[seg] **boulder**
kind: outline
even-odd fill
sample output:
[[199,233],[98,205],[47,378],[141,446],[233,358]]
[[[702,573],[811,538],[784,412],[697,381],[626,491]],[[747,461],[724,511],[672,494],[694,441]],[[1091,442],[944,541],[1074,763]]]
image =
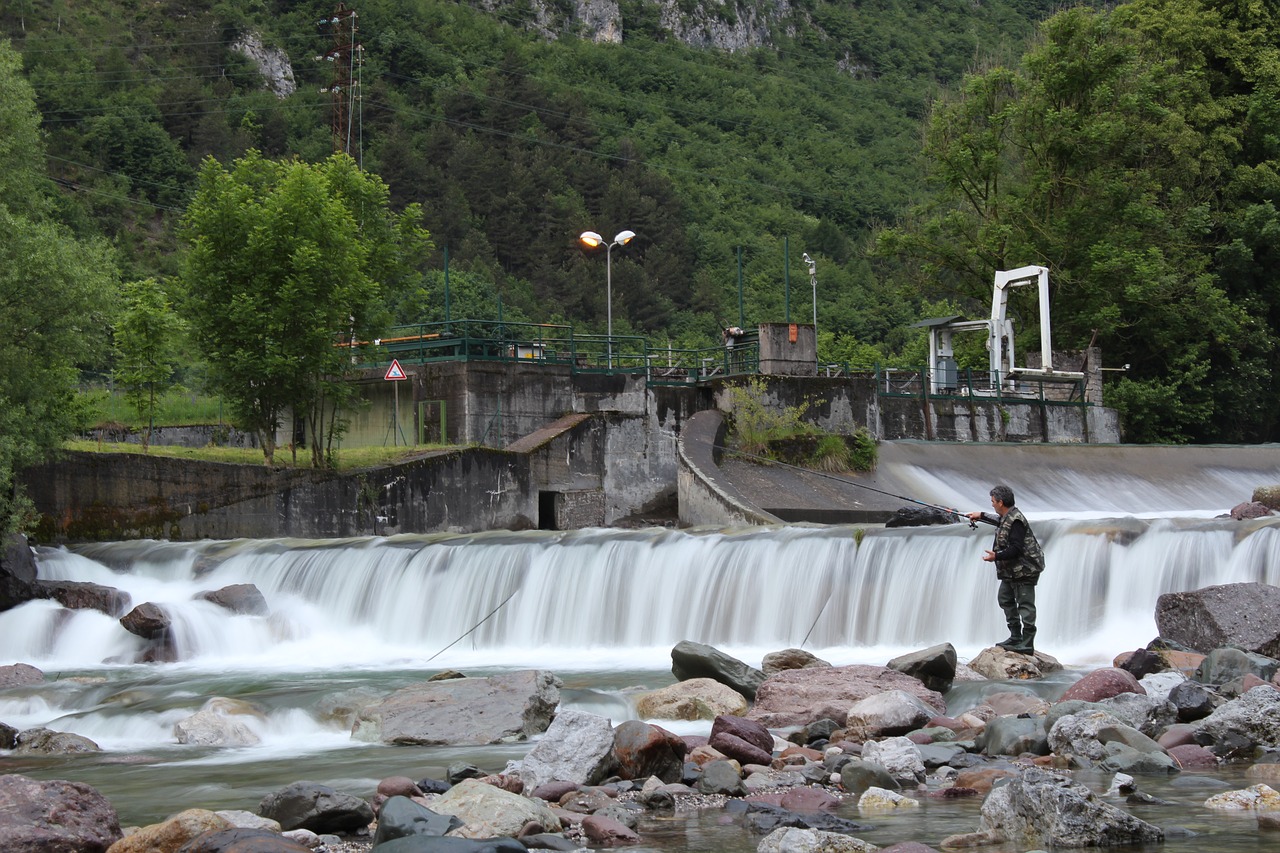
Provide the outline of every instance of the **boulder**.
[[524,784],[531,790],[554,781],[568,781],[583,785],[594,785],[613,773],[614,764],[614,731],[609,719],[590,713],[566,708],[558,713],[544,735],[528,753],[520,764],[519,774]]
[[1229,791],[1211,796],[1203,804],[1208,808],[1231,811],[1243,811],[1248,810],[1264,812],[1280,810],[1280,793],[1265,784],[1257,784],[1246,789]]
[[1206,587],[1192,592],[1168,593],[1159,596],[1156,607],[1156,621],[1161,637],[1173,640],[1198,651],[1204,652],[1230,645],[1275,658],[1280,656],[1280,587],[1259,583],[1236,583]]
[[1264,485],[1255,487],[1251,497],[1251,501],[1259,503],[1273,510],[1280,509],[1280,485]]
[[85,784],[60,780],[39,781],[20,775],[0,775],[0,838],[7,853],[46,853],[50,851],[84,851],[88,853],[102,853],[122,836],[117,814],[108,800],[95,789]]
[[901,786],[885,767],[876,763],[849,756],[842,756],[842,760],[835,762],[831,765],[833,771],[839,774],[841,786],[852,793],[860,793],[873,787],[895,789]]
[[258,813],[279,823],[284,831],[302,828],[318,833],[347,832],[365,828],[373,821],[374,815],[370,806],[360,799],[315,782],[298,781],[264,797],[259,804]]
[[956,676],[957,656],[955,649],[950,643],[943,643],[923,650],[900,656],[889,661],[887,667],[918,679],[929,689],[943,694],[949,689]]
[[37,567],[31,547],[25,537],[19,534],[10,534],[4,538],[3,546],[0,550],[0,613],[33,599],[43,597],[37,586]]
[[1280,747],[1280,691],[1265,685],[1254,688],[1238,698],[1226,703],[1214,711],[1199,724],[1199,732],[1215,743],[1231,736],[1242,736],[1255,744],[1271,747]]
[[762,661],[762,670],[766,677],[773,674],[784,670],[822,667],[831,667],[830,663],[817,657],[811,653],[802,649],[792,648],[766,654]]
[[1173,704],[1164,699],[1137,693],[1121,693],[1097,703],[1101,708],[1121,721],[1150,737],[1156,737],[1167,727],[1177,720],[1177,709]]
[[256,829],[266,830],[278,835],[281,831],[280,823],[244,810],[218,810],[216,814],[229,822],[233,828]]
[[1098,766],[1102,771],[1129,775],[1142,774],[1166,774],[1178,772],[1178,765],[1173,759],[1162,751],[1154,752],[1138,749],[1118,740],[1104,743],[1105,756]]
[[1219,762],[1215,754],[1206,748],[1193,743],[1188,743],[1168,748],[1168,754],[1180,770],[1205,770],[1217,767]]
[[1272,515],[1271,509],[1264,504],[1254,501],[1239,503],[1230,509],[1229,514],[1232,519],[1239,520],[1246,520],[1266,517]]
[[462,821],[452,815],[439,814],[417,803],[405,796],[393,795],[384,803],[378,814],[378,825],[373,841],[374,846],[398,838],[418,835],[427,836],[444,836],[449,832],[462,826]]
[[736,797],[744,796],[747,791],[735,762],[725,759],[711,761],[704,765],[696,784],[696,789],[699,793],[708,794],[718,794]]
[[247,725],[246,720],[261,720],[263,716],[249,705],[220,697],[214,697],[206,702],[201,710],[175,723],[173,729],[177,743],[184,744],[239,747],[260,745],[262,739]]
[[514,838],[508,837],[493,837],[478,839],[451,837],[410,836],[392,840],[378,846],[376,853],[527,853],[528,848]]
[[1208,716],[1221,702],[1218,696],[1198,681],[1187,680],[1172,689],[1169,694],[1169,702],[1174,708],[1177,721],[1186,723],[1196,721]]
[[679,681],[695,678],[709,678],[726,685],[750,700],[754,700],[758,688],[765,679],[764,673],[708,645],[682,640],[670,651],[673,662],[672,672]]
[[662,728],[636,720],[629,720],[615,727],[613,741],[613,760],[618,777],[629,780],[644,780],[654,776],[664,782],[675,782],[680,780],[686,749],[683,739]]
[[865,743],[862,750],[862,760],[880,765],[897,781],[911,784],[924,782],[926,774],[921,751],[917,745],[905,737],[890,737],[883,740]]
[[938,713],[936,709],[916,696],[901,690],[890,690],[883,693],[873,695],[854,703],[847,712],[845,727],[846,736],[861,741],[906,734],[923,726]]
[[721,714],[743,715],[748,710],[749,704],[744,696],[726,685],[710,678],[693,678],[653,691],[638,695],[635,700],[637,715],[642,719],[687,720],[713,720]]
[[888,668],[868,665],[846,666],[782,671],[767,678],[757,691],[754,704],[746,716],[770,728],[801,726],[826,718],[834,719],[842,725],[852,704],[870,696],[892,690],[902,690],[917,697],[940,714],[945,712],[945,702],[940,694],[927,688],[917,679]]
[[920,807],[920,802],[895,791],[873,787],[863,792],[858,801],[857,806],[860,813],[865,814],[883,813],[903,810],[916,809]]
[[1204,684],[1219,688],[1252,674],[1264,681],[1275,675],[1280,667],[1280,662],[1271,657],[1234,648],[1217,648],[1207,654],[1195,671],[1194,679]]
[[497,836],[516,837],[527,823],[534,822],[548,832],[560,832],[562,822],[549,807],[540,801],[507,792],[473,779],[468,779],[460,782],[432,803],[432,811],[442,814],[452,815],[463,821],[464,826],[454,831],[457,836],[470,839],[487,839]]
[[0,689],[43,683],[45,679],[44,673],[36,667],[27,664],[19,663],[0,667]]
[[171,626],[171,617],[163,608],[153,602],[145,602],[135,607],[119,619],[120,623],[127,631],[145,639],[154,640],[166,637]]
[[1170,670],[1166,670],[1157,673],[1153,673],[1139,677],[1139,682],[1148,696],[1160,700],[1167,700],[1170,694],[1175,688],[1189,680],[1183,673]]
[[526,670],[482,678],[464,678],[422,683],[401,689],[379,703],[363,708],[357,713],[352,732],[353,738],[373,742],[433,745],[480,745],[524,740],[547,729],[559,700],[560,681],[551,672]]
[[638,843],[640,839],[636,832],[617,819],[609,816],[596,814],[585,817],[581,824],[584,835],[592,846],[608,847]]
[[120,618],[130,607],[133,601],[128,593],[115,588],[87,582],[63,581],[41,581],[40,585],[47,597],[57,601],[64,607],[70,609],[89,609],[98,611],[114,618]]
[[178,848],[177,853],[309,853],[311,849],[294,840],[282,836],[277,832],[258,828],[244,827],[228,829],[206,833]]
[[983,677],[992,680],[1033,680],[1042,678],[1045,674],[1061,670],[1063,665],[1054,658],[1038,650],[1033,656],[1012,652],[996,646],[982,650],[967,666]]
[[1075,699],[1090,702],[1095,702],[1124,693],[1146,693],[1133,674],[1124,670],[1113,668],[1101,668],[1088,673],[1065,691],[1058,701],[1067,701]]
[[758,853],[870,853],[880,848],[862,840],[845,834],[795,827],[782,827],[774,830],[762,839],[756,848]]
[[1113,666],[1128,672],[1141,681],[1145,676],[1167,669],[1167,665],[1162,657],[1156,652],[1142,648],[1116,657]]
[[258,588],[254,584],[243,583],[230,585],[216,590],[198,592],[195,599],[208,601],[234,613],[243,615],[266,616],[270,615],[270,610],[264,597]]
[[4,723],[0,723],[0,750],[7,750],[12,749],[16,746],[18,731],[17,729]]
[[218,832],[233,828],[229,822],[213,812],[200,809],[189,809],[173,816],[162,822],[146,826],[111,845],[110,853],[154,853],[158,851],[172,851],[205,834]]
[[1038,755],[1047,755],[1050,751],[1044,717],[1028,717],[1002,716],[994,719],[986,726],[975,742],[983,754],[994,756],[1017,756],[1027,753]]
[[101,751],[99,746],[88,738],[70,733],[52,731],[46,728],[36,728],[19,732],[15,739],[14,755],[60,755],[97,752]]
[[1024,847],[1064,847],[1119,846],[1163,842],[1165,831],[1107,803],[1083,785],[1061,775],[1036,768],[1028,768],[1004,785],[993,789],[982,805],[980,830]]

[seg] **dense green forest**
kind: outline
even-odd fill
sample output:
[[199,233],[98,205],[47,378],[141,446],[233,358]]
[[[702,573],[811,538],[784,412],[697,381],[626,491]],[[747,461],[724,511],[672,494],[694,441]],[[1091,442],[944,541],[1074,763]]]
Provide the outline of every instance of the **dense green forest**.
[[[1071,349],[1098,342],[1113,373],[1105,397],[1123,413],[1127,439],[1147,441],[1259,441],[1275,439],[1280,395],[1269,380],[1279,356],[1280,277],[1275,260],[1280,139],[1280,17],[1275,0],[1151,0],[1061,8],[1055,0],[796,2],[785,6],[625,0],[616,6],[533,2],[474,5],[438,0],[152,2],[11,0],[0,7],[0,173],[6,307],[45,292],[33,310],[62,311],[43,370],[82,377],[135,367],[153,313],[192,309],[193,257],[192,200],[238,164],[293,160],[319,169],[292,177],[322,203],[320,185],[345,169],[328,160],[337,147],[377,181],[368,185],[391,217],[410,211],[431,242],[399,259],[386,279],[361,236],[350,267],[381,304],[365,320],[387,325],[442,320],[447,256],[454,316],[524,319],[605,331],[604,260],[576,245],[582,230],[639,235],[612,255],[614,331],[686,347],[714,343],[723,325],[811,317],[805,252],[816,260],[820,358],[859,366],[920,364],[925,350],[914,320],[946,313],[986,316],[993,271],[1035,263],[1051,268],[1056,346]],[[4,465],[29,458],[75,416],[74,404],[52,393],[37,406],[23,356],[14,355],[2,400],[47,416],[51,434],[17,450],[0,441]],[[217,386],[218,371],[205,368],[214,341],[189,316],[168,331],[186,342],[174,381]],[[1013,306],[1024,349],[1037,335],[1031,305]],[[3,332],[27,333],[23,312],[6,308]],[[277,180],[261,165],[249,180]]]

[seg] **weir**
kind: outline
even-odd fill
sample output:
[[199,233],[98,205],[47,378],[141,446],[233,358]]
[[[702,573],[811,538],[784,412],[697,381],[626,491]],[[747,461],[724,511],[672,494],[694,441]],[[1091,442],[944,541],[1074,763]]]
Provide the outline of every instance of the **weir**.
[[[708,643],[757,666],[764,653],[802,644],[833,663],[881,663],[904,651],[950,641],[965,659],[1004,635],[993,570],[979,558],[990,543],[990,528],[957,524],[933,528],[861,530],[851,526],[803,526],[684,531],[661,529],[466,534],[332,540],[245,540],[200,543],[128,542],[42,550],[38,555],[41,577],[112,585],[130,593],[135,604],[152,600],[170,613],[179,664],[199,669],[284,670],[419,667],[515,594],[474,632],[430,663],[430,668],[565,667],[580,669],[665,669],[671,647],[682,639]],[[1047,518],[1030,514],[1048,558],[1039,589],[1040,631],[1037,646],[1070,665],[1105,665],[1117,653],[1144,645],[1156,636],[1153,611],[1159,594],[1230,582],[1280,583],[1280,526],[1277,522],[1181,518]],[[137,662],[146,643],[97,611],[68,611],[43,600],[0,614],[0,661],[30,663],[45,669],[89,669]],[[236,583],[255,583],[271,607],[271,616],[236,615],[192,595]]]

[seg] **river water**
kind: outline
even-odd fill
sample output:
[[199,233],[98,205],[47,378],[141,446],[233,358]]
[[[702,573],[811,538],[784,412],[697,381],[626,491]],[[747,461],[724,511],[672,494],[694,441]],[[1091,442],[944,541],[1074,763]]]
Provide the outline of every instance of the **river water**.
[[[0,755],[2,772],[84,781],[106,793],[127,823],[149,823],[187,807],[255,809],[263,794],[307,778],[364,796],[385,776],[441,777],[450,762],[464,760],[497,772],[528,747],[388,747],[355,742],[334,707],[361,691],[381,695],[449,668],[475,676],[537,666],[562,678],[563,704],[621,720],[634,718],[633,694],[670,684],[670,647],[685,639],[711,644],[756,666],[767,652],[800,645],[834,664],[882,663],[906,651],[950,641],[965,660],[1004,635],[993,573],[980,559],[992,529],[957,526],[902,530],[811,525],[733,530],[601,530],[413,536],[316,541],[122,542],[37,551],[41,578],[99,582],[163,606],[173,618],[177,661],[163,664],[137,664],[145,644],[104,614],[35,601],[0,615],[0,664],[25,662],[45,670],[48,683],[0,693],[0,720],[20,729],[42,726],[89,736],[105,750],[97,755],[42,759]],[[1182,512],[1176,517],[1086,518],[1031,514],[1050,566],[1041,581],[1039,647],[1069,666],[1062,678],[1032,687],[1052,699],[1075,677],[1155,638],[1154,607],[1159,594],[1242,580],[1280,584],[1280,525],[1270,520],[1236,522]],[[1212,814],[1199,805],[1220,787],[1250,784],[1230,768],[1208,776],[1139,780],[1142,789],[1177,805],[1133,807],[1142,818],[1203,833],[1166,844],[1172,850],[1262,851],[1264,842],[1252,817]],[[640,828],[651,850],[753,850],[759,839],[717,812],[655,816]],[[177,745],[172,726],[213,697],[244,700],[258,712],[249,722],[262,744],[235,749]],[[936,846],[947,834],[977,830],[979,802],[925,801],[922,811],[903,817],[875,817],[865,839],[881,845],[913,838]],[[192,595],[236,583],[255,583],[272,609],[269,617],[235,615]],[[947,697],[953,714],[980,702],[981,694],[958,688]],[[709,723],[663,723],[678,733],[706,733]],[[1108,779],[1085,779],[1105,791]]]

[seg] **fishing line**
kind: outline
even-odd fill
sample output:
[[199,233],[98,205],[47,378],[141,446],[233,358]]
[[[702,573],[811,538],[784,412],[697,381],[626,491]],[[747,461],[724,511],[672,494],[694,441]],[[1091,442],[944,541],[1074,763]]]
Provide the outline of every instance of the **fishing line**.
[[440,650],[430,657],[426,659],[428,663],[452,647],[475,631],[502,608],[519,590],[518,588],[510,593],[506,598],[478,622],[452,642]]
[[[833,480],[848,485],[943,512],[954,517],[958,520],[962,518],[968,520],[971,528],[976,528],[975,521],[966,517],[956,509],[933,504],[913,498],[873,487],[830,473],[809,469],[757,455],[715,444],[709,444],[713,449],[774,465]],[[994,526],[996,523],[982,515],[978,520]]]

